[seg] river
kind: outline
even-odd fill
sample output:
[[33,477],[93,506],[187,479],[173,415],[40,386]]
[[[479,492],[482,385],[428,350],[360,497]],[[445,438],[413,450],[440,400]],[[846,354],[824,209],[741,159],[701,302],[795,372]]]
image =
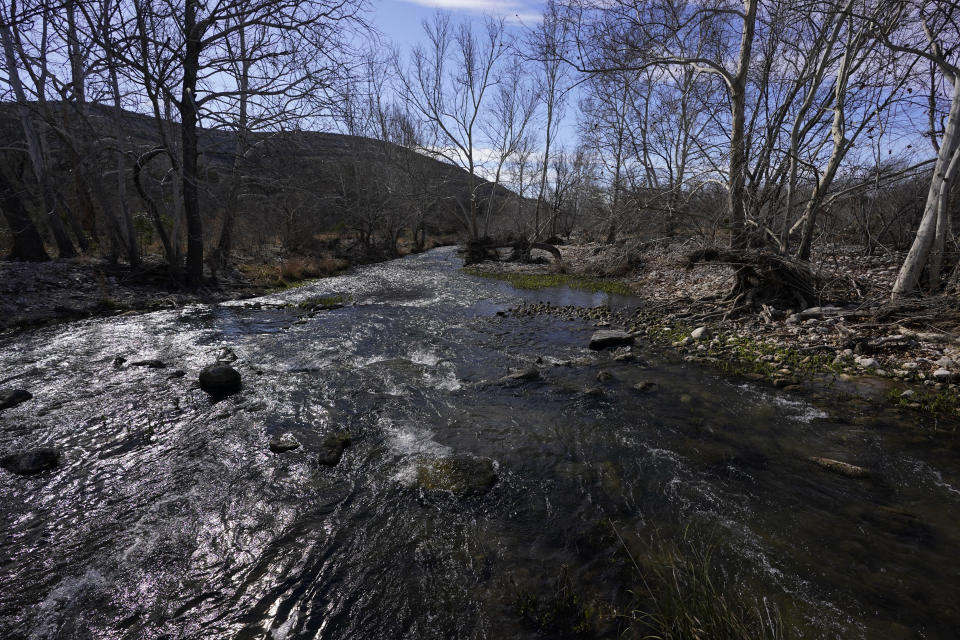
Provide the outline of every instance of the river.
[[[896,424],[848,400],[804,399],[690,364],[641,342],[632,361],[587,349],[594,324],[546,315],[519,318],[503,311],[526,301],[594,306],[607,298],[563,288],[529,292],[463,274],[454,250],[447,248],[360,269],[257,300],[88,320],[0,337],[0,387],[28,389],[34,399],[0,413],[0,452],[52,445],[63,455],[57,469],[27,478],[0,471],[0,638],[341,638],[362,639],[619,637],[629,618],[609,619],[614,608],[629,615],[642,572],[670,549],[711,549],[728,596],[779,610],[789,636],[816,638],[960,638],[960,469],[954,437]],[[465,456],[492,460],[497,479],[491,489],[464,495],[422,486],[423,465]],[[221,358],[243,375],[243,391],[216,402],[197,386],[197,371]],[[337,466],[317,465],[317,452],[329,434],[349,432],[352,443]],[[593,612],[595,621],[574,631],[549,615],[559,600]],[[811,455],[845,460],[871,469],[870,478],[848,478],[809,462]],[[321,295],[346,299],[345,307],[309,313],[295,304]],[[267,442],[287,432],[302,446],[278,455]],[[497,382],[512,370],[537,364],[540,378]],[[131,365],[146,358],[160,360],[164,369]],[[652,393],[633,389],[642,380],[657,383]]]

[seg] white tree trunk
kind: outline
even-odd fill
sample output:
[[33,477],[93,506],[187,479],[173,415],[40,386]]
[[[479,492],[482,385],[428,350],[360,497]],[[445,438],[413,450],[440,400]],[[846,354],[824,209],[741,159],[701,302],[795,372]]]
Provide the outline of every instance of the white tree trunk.
[[948,170],[955,151],[960,143],[960,78],[954,80],[954,87],[951,105],[945,130],[941,143],[922,218],[913,243],[896,279],[892,293],[893,299],[912,294],[917,290],[923,268],[927,266],[936,236],[938,215],[941,200],[945,189],[949,187],[947,180]]

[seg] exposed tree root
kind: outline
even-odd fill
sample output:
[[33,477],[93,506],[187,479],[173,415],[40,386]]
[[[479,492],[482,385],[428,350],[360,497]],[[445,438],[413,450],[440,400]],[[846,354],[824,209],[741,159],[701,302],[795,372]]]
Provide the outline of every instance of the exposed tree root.
[[817,305],[819,297],[814,287],[814,277],[808,262],[791,257],[756,251],[707,248],[689,253],[686,257],[686,266],[688,270],[701,263],[716,263],[727,264],[735,268],[735,284],[724,299],[731,302],[728,316],[750,311],[760,311],[765,305],[803,309]]

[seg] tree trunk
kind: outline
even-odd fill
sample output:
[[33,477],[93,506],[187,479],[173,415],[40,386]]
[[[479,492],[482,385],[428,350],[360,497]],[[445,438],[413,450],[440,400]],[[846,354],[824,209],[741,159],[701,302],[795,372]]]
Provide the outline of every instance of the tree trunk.
[[203,233],[199,199],[199,187],[197,124],[198,114],[195,94],[197,85],[202,34],[196,23],[197,0],[186,0],[184,24],[186,35],[183,72],[182,93],[179,105],[181,119],[182,187],[183,204],[187,227],[187,283],[194,287],[201,284],[203,273]]
[[44,247],[42,239],[28,212],[13,188],[2,173],[0,173],[0,209],[11,231],[13,240],[13,247],[9,258],[14,260],[35,261],[44,261],[50,259]]
[[[116,139],[115,164],[117,172],[117,194],[120,223],[125,240],[124,244],[126,249],[128,261],[132,269],[138,267],[140,263],[140,254],[127,191],[127,173],[128,169],[125,154],[125,143],[123,121],[123,116],[117,66],[110,47],[105,47],[106,63],[109,69],[110,87],[113,99],[112,114],[112,120],[115,131]],[[104,20],[104,41],[108,40],[108,23]],[[106,15],[109,11],[109,2],[103,11]]]
[[27,106],[26,98],[18,71],[18,65],[15,57],[10,26],[3,20],[0,24],[0,31],[8,73],[8,81],[12,88],[17,102],[19,116],[34,173],[40,186],[47,220],[57,245],[59,257],[64,258],[74,257],[78,254],[70,241],[59,215],[54,192],[51,186],[39,138],[33,124],[32,117]]
[[951,187],[960,169],[960,143],[958,143],[952,157],[945,176],[945,185],[940,194],[938,203],[936,231],[929,261],[928,276],[928,289],[932,293],[940,289],[941,283],[942,270],[944,263],[944,253],[947,239],[950,234],[951,220],[949,205]]
[[729,166],[729,183],[727,208],[732,232],[731,244],[735,249],[747,246],[745,206],[744,202],[747,166],[747,155],[745,147],[745,120],[746,82],[752,53],[758,0],[745,0],[743,27],[737,71],[729,87],[731,114],[731,136]]
[[923,215],[913,243],[896,279],[891,296],[895,299],[912,294],[918,289],[921,273],[928,262],[936,236],[938,215],[942,194],[950,187],[946,180],[949,167],[955,151],[960,141],[960,77],[954,81],[954,87],[951,105],[946,128],[942,139],[928,193]]

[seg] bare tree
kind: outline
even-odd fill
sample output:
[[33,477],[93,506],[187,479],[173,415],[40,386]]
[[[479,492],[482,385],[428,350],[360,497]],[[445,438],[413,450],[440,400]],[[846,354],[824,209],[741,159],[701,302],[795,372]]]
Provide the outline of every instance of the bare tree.
[[922,217],[914,240],[895,281],[891,296],[897,298],[915,293],[919,287],[922,272],[928,267],[928,286],[933,291],[940,286],[943,247],[949,230],[949,216],[948,203],[951,187],[960,169],[960,56],[960,51],[956,45],[960,36],[957,20],[960,10],[955,3],[926,0],[902,0],[891,4],[892,19],[877,24],[876,31],[890,49],[896,52],[926,60],[935,65],[951,90],[950,107],[939,143],[937,157]]
[[[178,146],[173,144],[164,125],[159,126],[164,148],[179,176],[187,239],[187,282],[199,285],[203,271],[204,236],[200,194],[201,184],[199,133],[200,119],[207,118],[216,126],[216,115],[228,111],[231,105],[248,112],[233,123],[241,132],[250,126],[252,96],[260,97],[259,108],[272,100],[274,105],[283,105],[285,118],[301,114],[308,96],[321,90],[330,77],[333,52],[324,48],[338,43],[337,30],[358,21],[359,0],[233,0],[209,4],[196,0],[133,0],[121,22],[122,36],[112,49],[117,60],[124,64],[133,81],[144,89],[158,121],[166,120],[161,104],[172,104],[179,121]],[[255,66],[263,70],[256,80],[250,72]]]
[[[13,91],[21,125],[34,175],[40,187],[46,219],[53,235],[61,258],[76,256],[76,250],[68,236],[61,220],[56,196],[48,169],[48,164],[42,148],[41,139],[34,125],[34,120],[28,102],[28,98],[19,73],[19,60],[23,57],[17,55],[16,34],[24,22],[37,17],[48,9],[43,3],[32,11],[22,12],[18,10],[16,2],[11,1],[0,18],[0,43],[3,49],[7,80]],[[38,93],[42,95],[42,86]]]
[[499,81],[499,63],[508,50],[503,20],[487,19],[479,35],[465,22],[453,28],[448,14],[438,12],[431,22],[423,22],[428,45],[413,48],[409,69],[398,69],[405,98],[410,109],[429,122],[433,148],[424,150],[454,165],[463,168],[468,174],[467,202],[461,205],[463,222],[472,240],[479,239],[479,180],[476,175],[483,163],[481,152],[482,139],[481,120],[484,116],[494,87]]

